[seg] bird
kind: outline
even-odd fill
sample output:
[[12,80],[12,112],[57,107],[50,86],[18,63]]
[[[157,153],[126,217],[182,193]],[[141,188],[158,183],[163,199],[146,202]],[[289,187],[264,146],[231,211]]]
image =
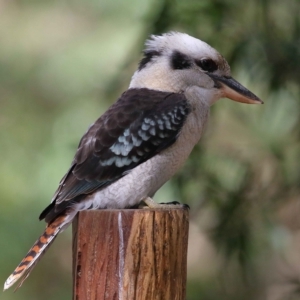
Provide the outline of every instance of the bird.
[[[152,35],[146,40],[143,55],[132,77],[128,88],[108,110],[94,122],[80,140],[76,153],[69,169],[60,182],[50,204],[42,212],[39,218],[47,223],[45,230],[4,284],[4,291],[19,281],[17,288],[21,286],[39,260],[58,235],[70,224],[79,211],[93,209],[123,209],[135,207],[142,203],[151,208],[165,208],[169,205],[156,203],[153,199],[155,192],[180,169],[201,137],[209,116],[210,108],[219,98],[227,98],[239,102],[251,104],[263,104],[260,99],[231,76],[230,66],[219,52],[203,41],[184,33],[173,31],[159,35]],[[178,205],[173,203],[171,207]]]

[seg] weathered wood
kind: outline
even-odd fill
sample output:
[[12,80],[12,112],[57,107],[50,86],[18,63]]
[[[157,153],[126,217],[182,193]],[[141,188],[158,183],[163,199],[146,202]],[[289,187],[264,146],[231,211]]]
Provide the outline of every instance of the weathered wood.
[[153,209],[111,210],[83,211],[79,213],[73,224],[73,281],[74,285],[73,300],[177,300],[186,299],[186,279],[188,232],[188,209],[177,208],[179,209]]

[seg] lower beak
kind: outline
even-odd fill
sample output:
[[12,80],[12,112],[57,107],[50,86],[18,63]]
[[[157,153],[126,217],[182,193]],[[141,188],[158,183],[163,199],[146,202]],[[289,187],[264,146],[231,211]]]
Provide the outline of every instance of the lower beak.
[[219,85],[221,90],[222,90],[224,97],[226,97],[234,101],[251,104],[263,104],[263,101],[261,100],[255,95],[243,86],[237,81],[231,77],[219,76],[212,74],[208,75]]

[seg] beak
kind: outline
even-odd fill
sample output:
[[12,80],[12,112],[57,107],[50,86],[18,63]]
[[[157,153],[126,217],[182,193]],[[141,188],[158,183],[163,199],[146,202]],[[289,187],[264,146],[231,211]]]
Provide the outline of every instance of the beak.
[[237,81],[231,77],[214,75],[215,74],[210,74],[208,75],[212,78],[223,93],[224,97],[226,97],[234,101],[251,104],[263,104],[263,101],[261,100],[255,95],[243,86]]

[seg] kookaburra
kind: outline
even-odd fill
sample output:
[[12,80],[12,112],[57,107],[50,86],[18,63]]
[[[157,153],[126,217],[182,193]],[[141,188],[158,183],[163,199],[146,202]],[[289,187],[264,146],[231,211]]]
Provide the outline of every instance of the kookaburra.
[[152,36],[146,42],[143,56],[128,88],[120,97],[96,122],[92,124],[82,138],[70,168],[62,179],[50,205],[41,213],[40,220],[45,219],[47,225],[44,232],[5,283],[4,289],[8,288],[21,278],[19,285],[26,279],[41,256],[59,233],[70,224],[78,211],[92,209],[119,209],[135,207],[144,201],[151,208],[159,206],[152,199],[156,191],[173,176],[186,160],[201,136],[209,115],[210,106],[223,96],[235,101],[254,104],[262,102],[259,98],[231,77],[230,68],[226,60],[212,47],[200,40],[183,33],[171,32],[158,36]]

